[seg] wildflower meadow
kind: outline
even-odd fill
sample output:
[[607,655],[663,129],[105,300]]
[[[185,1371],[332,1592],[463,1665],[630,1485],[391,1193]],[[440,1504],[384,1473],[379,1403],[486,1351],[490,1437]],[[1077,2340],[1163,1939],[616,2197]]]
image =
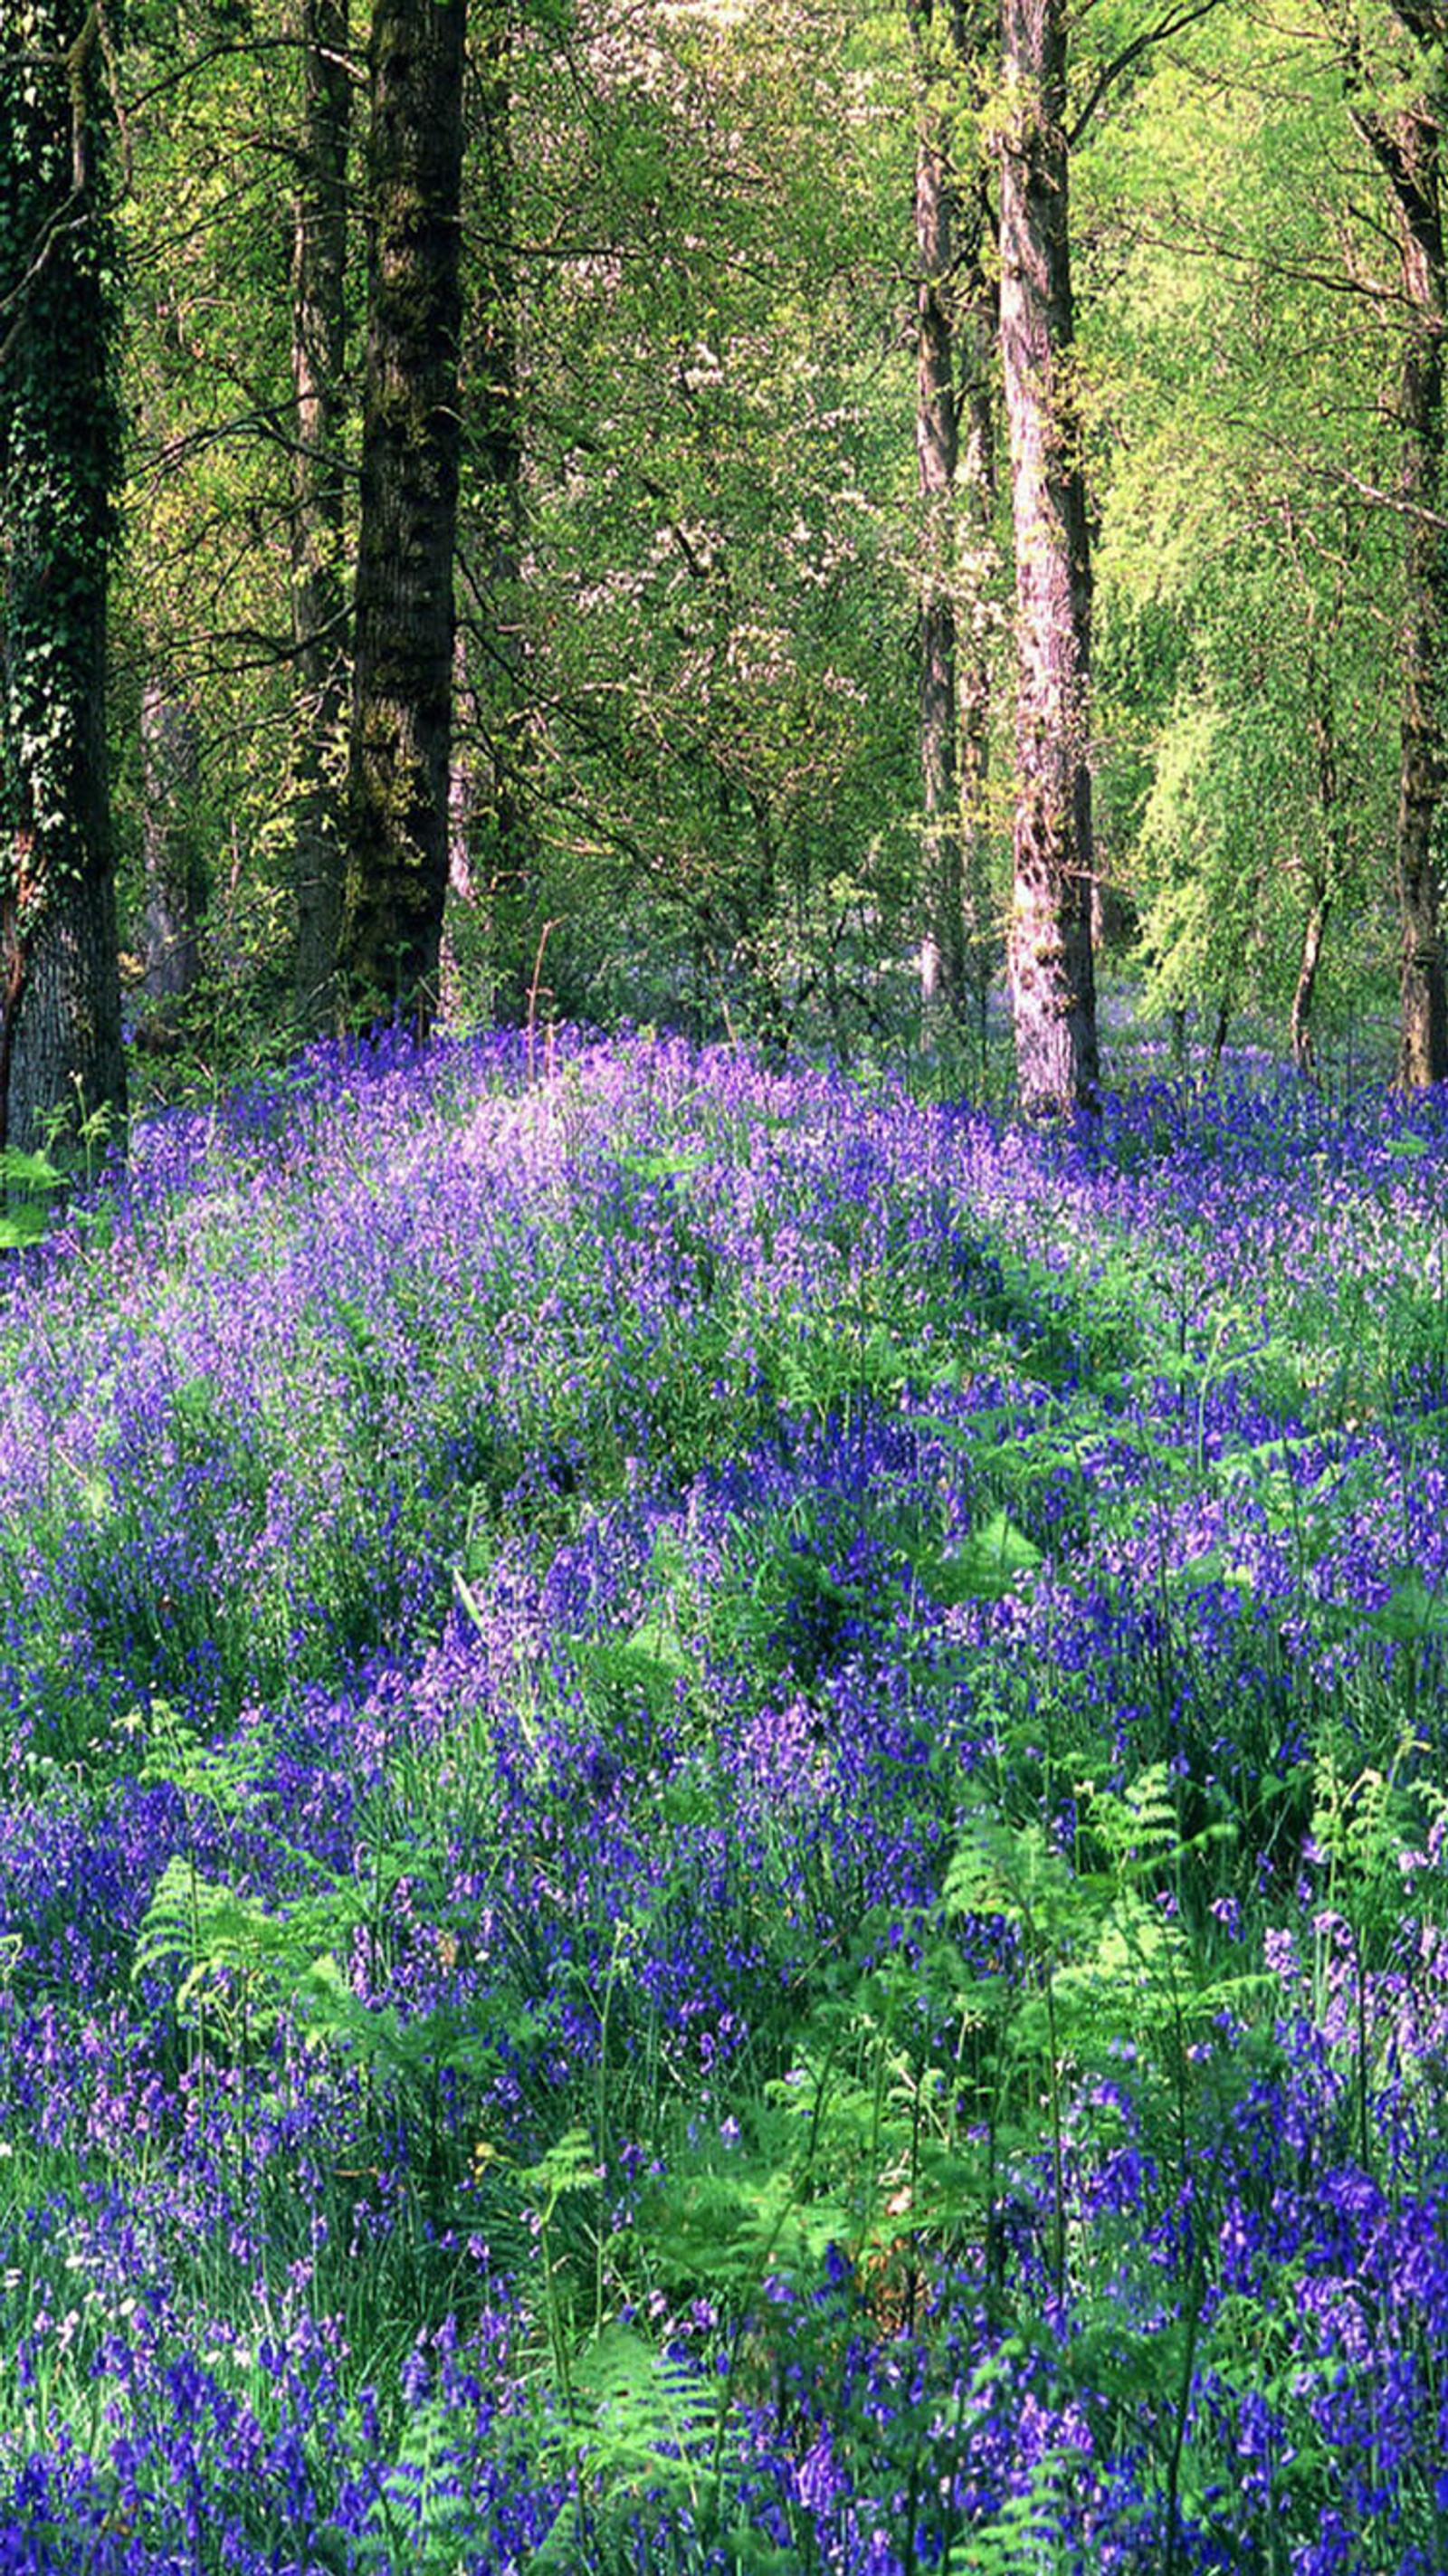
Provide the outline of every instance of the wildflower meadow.
[[278,1081],[139,1128],[128,1170],[8,1255],[0,1308],[0,2576],[1095,2576],[1443,2576],[1448,2547],[1448,1101],[1324,1095],[1275,1081],[1145,1082],[1078,1127],[1023,1128],[871,1078],[631,1035],[560,1038],[543,1066],[520,1037],[313,1051]]

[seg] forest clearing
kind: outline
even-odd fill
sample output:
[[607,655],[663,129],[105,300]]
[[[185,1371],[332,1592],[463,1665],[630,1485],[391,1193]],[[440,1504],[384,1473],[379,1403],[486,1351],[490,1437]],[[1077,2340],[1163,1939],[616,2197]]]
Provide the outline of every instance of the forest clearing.
[[713,2571],[1415,2571],[1448,2566],[1448,1869],[1443,1697],[1448,1130],[1442,1102],[1149,1081],[1077,1124],[1032,1131],[874,1081],[651,1037],[561,1034],[546,1074],[519,1038],[317,1049],[281,1084],[141,1127],[126,1175],[21,1254],[3,1307],[0,1545],[6,1792],[0,1867],[0,2565],[64,2576]]

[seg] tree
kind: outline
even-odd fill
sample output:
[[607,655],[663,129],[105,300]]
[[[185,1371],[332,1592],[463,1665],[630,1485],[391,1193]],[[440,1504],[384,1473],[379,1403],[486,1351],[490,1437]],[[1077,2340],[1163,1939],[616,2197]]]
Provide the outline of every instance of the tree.
[[469,86],[469,186],[464,208],[465,387],[458,551],[461,599],[454,707],[450,897],[443,970],[453,1003],[481,1002],[490,1015],[521,1019],[527,1006],[529,965],[517,935],[529,901],[529,837],[525,822],[530,721],[522,560],[525,525],[525,406],[521,372],[513,96],[514,0],[475,0]]
[[120,422],[114,387],[115,255],[102,136],[106,23],[102,7],[75,0],[0,0],[0,645],[3,653],[0,760],[0,1144],[31,1148],[58,1116],[125,1115],[126,1085],[121,1033],[112,842],[104,718],[108,573],[115,536]]
[[194,993],[201,974],[200,944],[206,894],[206,872],[197,829],[198,740],[192,711],[185,699],[171,694],[154,675],[144,685],[140,713],[140,743],[143,779],[144,993],[156,1016],[137,1033],[152,1044],[176,1038],[175,1010]]
[[375,0],[369,55],[368,305],[348,798],[348,844],[339,962],[352,1015],[407,1020],[425,1032],[435,1011],[449,853],[449,791],[454,631],[453,561],[459,480],[460,207],[463,152],[464,0]]
[[1101,532],[1093,548],[1094,815],[1099,863],[1130,893],[1152,1004],[1249,1007],[1283,1026],[1300,1071],[1313,1070],[1322,1015],[1355,1020],[1383,975],[1395,767],[1386,717],[1398,623],[1402,521],[1375,496],[1391,490],[1396,436],[1378,397],[1384,367],[1381,212],[1342,149],[1342,76],[1330,50],[1292,30],[1223,9],[1185,47],[1154,48],[1073,161],[1073,215],[1093,254],[1084,308],[1084,357],[1093,391],[1094,498]]
[[[126,300],[122,387],[127,421],[126,538],[114,582],[111,709],[124,954],[137,948],[158,821],[145,736],[148,693],[184,709],[193,738],[185,802],[208,882],[196,949],[200,978],[178,1022],[215,1066],[286,1044],[321,1017],[335,954],[302,971],[298,913],[317,900],[324,868],[309,854],[317,843],[340,865],[345,758],[346,605],[355,504],[355,458],[344,476],[345,387],[336,306],[336,152],[321,94],[346,67],[324,33],[340,11],[313,0],[256,0],[242,16],[230,0],[195,0],[183,11],[134,7],[124,69],[130,187],[120,208]],[[337,99],[329,121],[333,139],[346,105]]]
[[1393,28],[1403,41],[1385,100],[1370,90],[1364,48],[1353,23],[1343,31],[1350,116],[1387,183],[1398,229],[1402,347],[1396,405],[1401,434],[1400,503],[1404,516],[1405,596],[1400,648],[1401,742],[1396,874],[1401,936],[1398,1084],[1410,1090],[1448,1079],[1448,992],[1440,915],[1443,891],[1438,845],[1448,773],[1444,694],[1448,681],[1448,531],[1444,525],[1444,341],[1448,326],[1448,263],[1445,258],[1441,155],[1448,92],[1441,69],[1448,14],[1431,0],[1398,0]]
[[918,270],[916,296],[916,442],[923,517],[920,583],[919,723],[924,820],[922,986],[927,1012],[938,994],[953,1017],[963,1019],[971,995],[983,1002],[986,979],[982,845],[990,728],[991,676],[986,595],[994,504],[991,356],[997,331],[997,299],[987,257],[992,245],[983,158],[972,149],[972,166],[961,167],[956,135],[984,56],[984,38],[960,0],[909,0],[916,115],[914,206]]
[[519,47],[518,272],[523,315],[530,813],[537,824],[525,962],[530,974],[543,922],[559,917],[547,951],[548,975],[573,1012],[683,1016],[695,1029],[747,1031],[774,1044],[824,1024],[838,1047],[918,1006],[920,749],[911,650],[920,575],[914,460],[900,430],[912,399],[899,318],[899,233],[914,157],[904,10],[880,33],[825,0],[760,0],[743,22],[705,5],[640,16],[600,0],[580,10],[573,44]]
[[345,380],[351,79],[348,62],[349,0],[297,0],[297,33],[303,59],[303,114],[293,218],[292,360],[295,401],[295,507],[292,525],[292,607],[301,739],[292,819],[296,925],[296,1000],[302,1028],[324,1027],[332,1017],[345,875],[337,769],[347,692],[346,476],[342,437]]
[[1093,867],[1089,743],[1090,562],[1080,423],[1074,385],[1066,117],[1066,43],[1063,0],[1005,0],[1000,204],[1001,340],[1010,453],[1017,615],[1017,784],[1008,957],[1020,1100],[1029,1115],[1093,1105],[1099,1080],[1091,920]]

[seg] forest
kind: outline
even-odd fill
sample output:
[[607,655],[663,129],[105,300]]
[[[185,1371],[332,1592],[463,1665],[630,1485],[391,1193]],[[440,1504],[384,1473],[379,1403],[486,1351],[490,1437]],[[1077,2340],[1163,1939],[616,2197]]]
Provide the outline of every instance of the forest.
[[49,1121],[123,1110],[128,1056],[144,1097],[164,1061],[216,1072],[349,1025],[634,1020],[787,1045],[921,1053],[960,1088],[1012,1088],[1028,1110],[1074,1108],[1099,1085],[1097,985],[1211,1060],[1245,1024],[1310,1073],[1326,1048],[1416,1088],[1448,1074],[1440,924],[1443,243],[1438,125],[1443,32],[1435,9],[1325,4],[1282,14],[1207,0],[800,6],[581,5],[415,0],[159,5],[14,4],[0,21],[5,200],[0,245],[0,556],[5,568],[3,1091],[20,1149]]
[[1446,16],[1424,0],[1002,0],[372,0],[0,0],[0,2576],[1448,2576],[1448,1039],[1442,955]]

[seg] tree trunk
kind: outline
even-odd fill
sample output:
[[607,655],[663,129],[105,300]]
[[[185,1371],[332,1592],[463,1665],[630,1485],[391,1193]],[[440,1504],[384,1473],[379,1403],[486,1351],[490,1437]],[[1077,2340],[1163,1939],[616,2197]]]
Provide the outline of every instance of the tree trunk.
[[1001,339],[1011,464],[1017,619],[1017,776],[1012,904],[1008,956],[1020,1099],[1028,1115],[1095,1106],[1099,1081],[1091,926],[1092,840],[1088,731],[1090,568],[1080,433],[1072,387],[1073,325],[1069,262],[1068,153],[1064,130],[1065,42],[1061,0],[1004,0],[1005,86],[1001,156]]
[[459,274],[464,0],[376,0],[370,49],[369,288],[348,805],[349,837],[341,948],[349,1014],[358,1021],[397,1019],[427,1033],[436,1008],[440,939],[448,875],[448,803],[454,626],[453,563],[459,472],[458,362],[461,301]]
[[120,427],[112,367],[114,246],[102,151],[97,19],[81,0],[52,0],[22,9],[0,0],[0,644],[4,662],[0,748],[0,1143],[26,1149],[97,1114],[123,1124],[126,1104],[105,725],[106,611]]
[[206,884],[196,830],[198,753],[196,729],[191,709],[154,675],[145,684],[140,712],[143,777],[143,865],[145,890],[144,994],[162,1019],[196,987],[201,971],[201,934]]
[[962,840],[958,782],[954,490],[958,451],[953,309],[956,182],[946,120],[938,103],[940,89],[958,69],[957,28],[944,0],[916,0],[910,11],[918,94],[914,210],[917,255],[916,448],[923,521],[920,590],[919,729],[924,821],[922,851],[925,927],[921,958],[922,998],[927,1028],[938,1004],[958,1010],[965,983],[965,932]]
[[[1385,111],[1365,98],[1361,64],[1348,53],[1351,119],[1387,179],[1398,221],[1403,287],[1404,348],[1398,407],[1403,440],[1400,495],[1405,527],[1405,608],[1401,642],[1400,780],[1396,840],[1396,881],[1401,939],[1397,1084],[1410,1091],[1448,1078],[1448,995],[1439,915],[1442,889],[1435,841],[1446,782],[1443,688],[1448,678],[1448,539],[1438,521],[1443,485],[1444,336],[1448,323],[1439,139],[1444,100],[1428,95]],[[1404,0],[1398,14],[1402,30],[1423,50],[1425,76],[1443,41],[1436,0]]]
[[984,170],[977,177],[964,268],[959,331],[961,451],[957,469],[958,537],[965,540],[959,568],[964,620],[957,634],[958,757],[968,958],[967,980],[985,1072],[988,998],[998,950],[990,882],[988,796],[992,710],[992,634],[996,624],[995,583],[997,574],[994,355],[999,339],[999,294],[995,268],[995,237]]
[[1313,645],[1308,646],[1306,674],[1310,730],[1315,757],[1318,836],[1311,862],[1299,963],[1290,1012],[1290,1040],[1294,1069],[1307,1080],[1316,1077],[1316,1053],[1312,1023],[1313,1007],[1329,916],[1340,879],[1341,802],[1336,733],[1330,679]]
[[1307,1080],[1314,1079],[1316,1072],[1316,1050],[1312,1027],[1313,1004],[1331,904],[1330,895],[1320,880],[1313,885],[1304,922],[1302,943],[1290,1014],[1290,1041],[1294,1069]]
[[1405,162],[1418,183],[1403,207],[1404,284],[1409,314],[1401,393],[1404,450],[1402,486],[1406,514],[1407,601],[1403,636],[1400,789],[1397,834],[1397,889],[1401,930],[1400,1013],[1397,1080],[1402,1089],[1417,1089],[1448,1078],[1448,1008],[1440,918],[1441,884],[1435,841],[1446,781],[1442,693],[1448,671],[1448,575],[1444,534],[1437,522],[1442,482],[1443,430],[1444,247],[1438,189],[1437,127],[1403,118]]
[[63,1163],[75,1160],[79,1131],[97,1118],[112,1143],[124,1142],[128,1086],[121,1032],[117,923],[104,714],[105,602],[96,602],[89,651],[96,680],[80,721],[72,783],[72,855],[51,884],[38,919],[18,1016],[7,1092],[5,1142],[30,1151],[49,1136]]
[[518,358],[518,296],[512,224],[514,192],[512,117],[511,0],[475,0],[470,90],[475,167],[487,220],[480,229],[478,282],[468,317],[464,370],[469,460],[469,507],[460,545],[466,600],[457,673],[457,707],[466,777],[454,781],[451,881],[454,909],[473,913],[473,939],[490,1012],[514,1021],[523,1018],[539,921],[528,917],[529,857],[525,820],[528,718],[521,568],[523,529],[523,441]]
[[922,871],[925,925],[921,953],[922,998],[927,1026],[938,1007],[959,1024],[983,989],[982,813],[988,763],[990,687],[984,596],[989,577],[994,493],[990,361],[997,320],[996,294],[984,258],[988,218],[983,181],[964,188],[953,157],[949,109],[962,106],[970,68],[970,34],[961,0],[909,0],[917,108],[914,208],[917,256],[917,460],[923,519],[920,573],[919,729],[923,804]]
[[348,0],[297,0],[297,27],[303,57],[304,117],[293,218],[292,349],[296,445],[292,531],[292,606],[298,692],[298,737],[292,818],[296,924],[295,995],[298,1023],[305,1030],[323,1029],[334,1020],[344,873],[341,763],[347,696],[344,419],[346,338],[347,190],[351,111]]

